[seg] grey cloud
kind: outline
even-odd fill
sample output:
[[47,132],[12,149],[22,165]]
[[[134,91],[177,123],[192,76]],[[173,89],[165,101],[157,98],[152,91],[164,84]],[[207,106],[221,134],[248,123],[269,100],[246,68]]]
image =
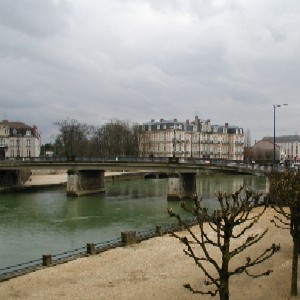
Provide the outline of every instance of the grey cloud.
[[45,0],[41,1],[37,0],[24,0],[12,1],[0,0],[0,23],[4,26],[6,26],[12,29],[29,35],[35,37],[47,37],[58,34],[67,26],[66,15],[70,12],[70,7],[66,1],[59,1],[55,2],[51,0]]
[[253,138],[272,133],[272,103],[290,103],[285,110],[280,111],[278,133],[292,134],[298,123],[299,100],[300,34],[297,30],[300,22],[297,14],[298,2],[278,0],[270,2],[258,1],[223,1],[191,0],[187,1],[106,0],[35,1],[31,0],[9,1],[0,0],[0,97],[1,109],[11,121],[17,118],[30,124],[35,123],[41,128],[45,141],[53,134],[53,122],[69,117],[91,124],[100,124],[110,119],[118,118],[135,122],[144,122],[154,118],[166,118],[191,119],[196,113],[202,118],[210,118],[214,124],[229,122],[251,130]]

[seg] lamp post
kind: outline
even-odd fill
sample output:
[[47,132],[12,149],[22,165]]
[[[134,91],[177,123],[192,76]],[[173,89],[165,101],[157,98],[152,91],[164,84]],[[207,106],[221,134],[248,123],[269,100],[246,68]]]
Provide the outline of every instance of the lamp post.
[[276,133],[275,135],[276,131],[275,129],[276,121],[276,108],[287,106],[289,104],[273,104],[274,116],[274,135],[273,140],[274,144],[273,147],[273,169],[275,169],[275,157],[276,153],[275,149],[276,143]]

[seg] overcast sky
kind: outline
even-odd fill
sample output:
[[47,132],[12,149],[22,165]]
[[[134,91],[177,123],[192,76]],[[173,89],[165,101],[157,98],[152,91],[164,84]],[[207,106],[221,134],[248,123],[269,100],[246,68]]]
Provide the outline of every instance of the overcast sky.
[[90,0],[0,0],[0,120],[21,121],[31,125],[36,124],[41,131],[43,143],[51,141],[51,136],[57,134],[57,127],[52,123],[69,118],[93,125],[100,125],[112,119],[118,119],[141,123],[154,119],[193,119],[196,114],[203,119],[210,119],[213,124],[222,125],[226,122],[250,130],[252,141],[273,134],[273,104],[289,103],[287,107],[276,109],[276,131],[278,135],[300,133],[300,0]]

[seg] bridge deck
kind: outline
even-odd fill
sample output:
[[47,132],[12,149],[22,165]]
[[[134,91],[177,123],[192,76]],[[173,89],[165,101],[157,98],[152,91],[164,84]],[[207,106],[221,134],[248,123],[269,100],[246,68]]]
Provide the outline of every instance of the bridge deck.
[[90,159],[74,160],[42,158],[32,158],[28,159],[4,160],[0,161],[0,170],[43,170],[47,169],[56,170],[68,170],[72,171],[89,170],[120,171],[142,171],[172,173],[197,173],[201,170],[219,171],[224,172],[239,173],[263,175],[270,172],[271,170],[270,166],[260,166],[256,164],[241,164],[236,163],[234,164],[225,162],[219,163],[205,163],[202,161],[189,161],[169,162],[167,159],[158,161],[156,160],[128,161],[118,160]]

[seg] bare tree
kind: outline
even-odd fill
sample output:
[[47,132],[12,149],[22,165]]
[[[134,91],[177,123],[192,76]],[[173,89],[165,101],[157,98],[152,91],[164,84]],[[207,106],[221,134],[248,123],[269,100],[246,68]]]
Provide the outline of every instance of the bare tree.
[[136,156],[138,152],[138,138],[137,125],[129,122],[118,120],[111,120],[111,121],[99,127],[94,128],[91,140],[91,146],[92,148],[91,153],[104,157],[113,156]]
[[147,157],[153,154],[153,152],[155,152],[154,146],[155,144],[153,140],[151,138],[151,132],[145,131],[140,130],[139,135],[139,156],[142,156]]
[[[261,276],[268,275],[272,272],[271,270],[255,275],[249,274],[249,269],[269,259],[275,252],[279,251],[279,246],[274,244],[255,257],[247,257],[245,262],[233,269],[229,268],[232,259],[251,246],[257,243],[264,237],[268,230],[268,228],[260,234],[249,235],[244,239],[247,231],[252,228],[265,211],[266,207],[263,207],[255,213],[251,213],[254,206],[256,206],[260,198],[261,194],[253,191],[245,190],[245,194],[243,198],[241,196],[242,189],[229,196],[228,194],[219,192],[218,199],[220,206],[220,210],[215,210],[213,214],[209,214],[206,208],[201,205],[201,198],[195,197],[193,206],[189,209],[183,201],[182,206],[185,210],[190,212],[196,219],[200,229],[199,236],[195,234],[181,218],[179,214],[175,214],[172,210],[168,210],[170,215],[176,218],[182,223],[194,241],[189,241],[188,237],[179,238],[186,246],[184,253],[193,259],[195,263],[204,273],[207,278],[205,285],[209,286],[213,285],[216,288],[202,291],[196,290],[188,283],[183,286],[194,293],[204,294],[208,294],[214,297],[218,292],[221,300],[229,300],[229,279],[231,276],[243,273],[256,278]],[[212,256],[209,247],[213,247],[217,249],[221,256],[221,263],[218,263],[218,259]],[[231,243],[232,239],[240,239],[244,240],[238,246],[232,249]],[[197,254],[193,245],[195,242],[200,248],[200,254]],[[216,272],[210,272],[207,267],[207,263],[213,267]],[[214,237],[208,234],[207,227],[214,233]],[[238,226],[238,230],[234,231]]]
[[84,124],[80,123],[76,120],[67,118],[66,120],[57,121],[55,124],[59,129],[59,133],[56,138],[56,145],[57,149],[60,153],[62,155],[69,157],[69,158],[77,156],[85,156],[89,138],[89,135],[91,131],[91,126]]
[[121,156],[136,155],[138,150],[137,133],[134,125],[130,125],[130,123],[125,121],[117,120],[111,120],[110,122],[102,126],[102,133],[103,137],[102,138],[105,155]]
[[99,157],[103,157],[105,156],[104,149],[104,143],[103,126],[94,126],[92,129],[90,143],[89,154],[90,156]]
[[296,173],[293,171],[288,171],[284,173],[272,173],[270,177],[270,197],[273,202],[273,207],[277,213],[277,214],[272,221],[276,227],[284,229],[289,229],[293,240],[293,255],[292,268],[291,289],[290,293],[293,297],[298,294],[297,282],[298,280],[298,257],[300,242],[300,173]]
[[246,147],[245,145],[244,150],[244,157],[245,161],[250,162],[252,162],[254,159],[253,152],[253,148],[251,147]]
[[67,119],[54,123],[59,129],[59,133],[56,138],[55,143],[57,154],[69,157],[82,156],[95,156],[99,157],[118,156],[136,156],[138,153],[138,128],[136,124],[131,124],[127,121],[113,120],[101,126],[93,126],[80,123],[76,120],[67,118]]
[[244,146],[248,148],[252,147],[251,146],[251,134],[250,129],[247,129],[245,135],[245,139]]

